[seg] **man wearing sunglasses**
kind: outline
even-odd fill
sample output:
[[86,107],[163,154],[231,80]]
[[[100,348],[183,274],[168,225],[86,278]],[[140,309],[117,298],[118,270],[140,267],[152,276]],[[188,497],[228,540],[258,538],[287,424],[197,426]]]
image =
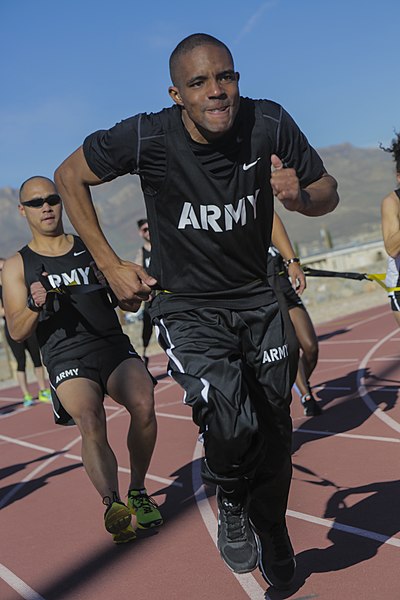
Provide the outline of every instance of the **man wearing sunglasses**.
[[[32,240],[17,253],[6,261],[3,268],[3,302],[10,333],[15,341],[22,341],[36,331],[44,362],[49,372],[55,421],[59,424],[78,426],[82,439],[82,460],[87,473],[106,506],[104,518],[105,527],[117,544],[128,542],[137,537],[131,522],[134,513],[138,527],[147,528],[162,525],[162,517],[153,499],[148,496],[144,482],[156,439],[156,426],[153,392],[154,382],[120,326],[111,295],[87,248],[78,237],[64,232],[62,220],[62,204],[53,182],[45,177],[35,176],[23,183],[20,189],[19,213],[26,218],[32,234]],[[131,475],[127,505],[120,500],[116,458],[107,440],[106,417],[103,403],[105,394],[109,394],[117,403],[125,407],[131,417],[127,443],[131,465]]]

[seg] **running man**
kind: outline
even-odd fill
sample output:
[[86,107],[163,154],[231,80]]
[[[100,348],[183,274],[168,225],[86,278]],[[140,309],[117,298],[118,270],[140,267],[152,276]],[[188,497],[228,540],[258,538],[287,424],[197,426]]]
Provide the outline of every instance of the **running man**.
[[[396,167],[396,178],[398,187],[382,200],[381,209],[381,219],[383,238],[386,251],[388,255],[388,263],[385,283],[387,287],[393,289],[389,294],[392,309],[396,322],[400,326],[400,186],[400,134],[396,132],[396,138],[393,139],[390,147],[386,148],[380,147],[385,151],[391,153],[395,162]],[[395,290],[392,288],[399,288]]]
[[[138,219],[137,224],[139,233],[143,240],[143,245],[136,256],[135,263],[141,265],[147,272],[150,268],[151,258],[151,244],[148,220],[146,219]],[[142,323],[142,345],[143,347],[142,358],[146,366],[148,365],[147,349],[152,335],[153,329],[151,316],[149,310],[150,299],[143,304]]]
[[[82,460],[87,474],[106,506],[104,518],[105,526],[116,544],[132,541],[136,536],[131,520],[134,513],[138,527],[147,528],[162,524],[162,518],[154,500],[147,495],[144,480],[154,448],[157,428],[154,410],[153,383],[150,375],[121,328],[107,289],[99,283],[101,277],[87,249],[78,237],[65,233],[63,228],[61,199],[52,181],[44,177],[36,176],[23,183],[20,189],[19,212],[26,218],[32,234],[32,240],[17,253],[5,262],[3,272],[4,307],[11,336],[17,341],[23,341],[36,331],[44,362],[48,370],[51,384],[55,423],[66,425],[77,423],[82,439]],[[106,392],[131,415],[127,443],[130,458],[131,476],[126,506],[120,499],[116,458],[107,440],[106,416],[103,403]]]
[[[275,102],[241,97],[232,56],[226,45],[208,34],[192,34],[179,43],[169,58],[172,84],[168,90],[175,105],[156,113],[143,113],[124,120],[110,130],[94,132],[57,170],[55,176],[69,215],[119,300],[133,310],[155,290],[159,290],[150,307],[160,343],[168,355],[171,374],[185,389],[185,399],[204,438],[203,480],[216,484],[219,516],[218,548],[226,564],[237,573],[249,572],[259,566],[266,581],[279,588],[289,588],[295,575],[295,559],[284,519],[291,477],[291,388],[297,368],[296,352],[293,361],[275,296],[267,281],[267,251],[272,231],[274,195],[289,209],[307,215],[322,215],[334,209],[338,202],[337,185],[288,113]],[[116,256],[98,224],[89,188],[126,173],[140,174],[152,239],[152,260],[149,272]]]
[[316,366],[318,358],[318,339],[312,322],[307,310],[300,297],[306,286],[306,279],[301,267],[299,258],[295,256],[294,250],[282,221],[277,213],[275,213],[272,234],[272,244],[269,248],[270,261],[274,275],[278,277],[277,282],[280,290],[283,294],[301,352],[294,388],[299,395],[305,416],[319,416],[322,411],[311,391],[310,378]]

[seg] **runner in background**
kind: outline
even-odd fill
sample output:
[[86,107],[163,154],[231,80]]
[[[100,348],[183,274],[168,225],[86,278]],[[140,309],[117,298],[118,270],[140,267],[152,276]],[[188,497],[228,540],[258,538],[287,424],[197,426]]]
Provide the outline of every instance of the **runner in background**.
[[[395,164],[398,188],[391,192],[382,200],[381,207],[381,219],[383,238],[386,251],[388,255],[388,263],[385,283],[388,288],[400,288],[400,184],[400,134],[396,132],[396,137],[393,139],[390,147],[385,148],[381,145],[383,150],[392,154]],[[400,290],[392,290],[389,294],[392,309],[396,322],[400,327]]]
[[312,393],[310,378],[316,366],[318,358],[318,339],[312,322],[308,312],[300,297],[306,287],[306,278],[301,268],[300,261],[296,256],[286,230],[279,216],[275,211],[272,235],[272,244],[269,248],[269,258],[274,272],[278,277],[278,284],[286,302],[290,319],[293,325],[300,349],[299,363],[294,388],[300,397],[305,416],[317,416],[321,414],[321,408]]
[[[144,241],[142,246],[138,252],[134,263],[141,265],[147,271],[149,270],[151,261],[151,244],[149,228],[147,219],[141,219],[137,221],[138,230],[140,235]],[[147,349],[153,332],[152,320],[150,314],[149,309],[151,298],[150,296],[149,299],[143,303],[142,322],[142,345],[143,349],[142,354],[142,358],[146,366],[148,365]]]
[[34,398],[30,392],[28,386],[26,367],[26,353],[28,352],[31,358],[39,388],[37,398],[41,402],[50,403],[51,399],[50,389],[47,386],[45,379],[45,372],[42,363],[39,347],[35,333],[23,342],[19,343],[13,340],[10,335],[4,313],[2,295],[2,271],[5,259],[0,257],[0,315],[4,320],[4,336],[15,359],[16,363],[16,378],[22,393],[24,406],[31,406],[34,402]]
[[[87,474],[105,506],[104,525],[116,544],[129,542],[137,536],[131,523],[134,513],[138,527],[145,529],[161,525],[163,520],[155,502],[146,492],[145,478],[155,445],[157,430],[153,394],[154,382],[121,327],[104,278],[97,268],[90,253],[78,237],[64,232],[61,199],[52,181],[45,177],[36,176],[25,181],[20,188],[19,212],[26,219],[32,234],[31,241],[5,262],[3,276],[4,307],[11,335],[16,340],[23,340],[36,333],[51,383],[54,418],[59,425],[77,425],[82,439],[82,461]],[[126,505],[120,498],[117,459],[108,441],[104,397],[106,393],[125,410],[128,423],[127,446],[130,462],[130,477]]]

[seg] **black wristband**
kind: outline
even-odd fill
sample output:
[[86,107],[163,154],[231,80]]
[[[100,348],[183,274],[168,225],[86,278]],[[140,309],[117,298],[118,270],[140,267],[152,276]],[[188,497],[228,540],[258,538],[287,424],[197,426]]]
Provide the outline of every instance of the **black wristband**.
[[29,294],[28,297],[27,302],[27,306],[31,311],[39,313],[40,312],[44,309],[43,308],[42,306],[37,306],[31,294]]
[[300,259],[298,257],[294,257],[286,260],[284,260],[284,263],[286,267],[287,268],[290,264],[294,263],[298,263],[300,266],[301,262]]

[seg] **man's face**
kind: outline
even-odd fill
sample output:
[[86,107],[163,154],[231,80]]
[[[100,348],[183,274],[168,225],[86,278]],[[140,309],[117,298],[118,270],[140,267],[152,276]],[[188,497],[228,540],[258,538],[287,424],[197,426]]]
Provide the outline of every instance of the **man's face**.
[[146,222],[139,228],[139,232],[141,236],[145,241],[150,242],[150,236],[148,223]]
[[197,47],[181,57],[178,64],[176,85],[169,87],[169,93],[175,103],[182,107],[182,118],[185,126],[192,138],[201,143],[207,143],[217,139],[229,131],[232,126],[239,107],[239,90],[238,85],[239,73],[235,72],[231,58],[224,48],[209,44]]
[[[59,233],[62,229],[62,206],[61,201],[55,204],[57,193],[56,189],[53,183],[45,179],[35,178],[25,184],[22,193],[19,209],[20,213],[26,217],[31,230],[44,235],[53,235]],[[29,206],[24,203],[38,199],[43,199],[42,205],[38,207]],[[46,201],[47,197],[52,202],[52,206]]]

